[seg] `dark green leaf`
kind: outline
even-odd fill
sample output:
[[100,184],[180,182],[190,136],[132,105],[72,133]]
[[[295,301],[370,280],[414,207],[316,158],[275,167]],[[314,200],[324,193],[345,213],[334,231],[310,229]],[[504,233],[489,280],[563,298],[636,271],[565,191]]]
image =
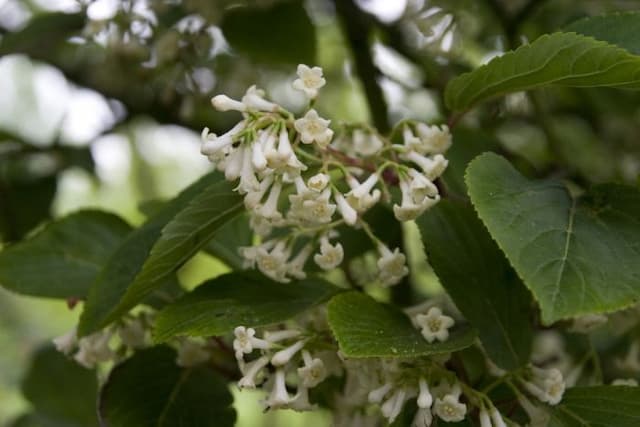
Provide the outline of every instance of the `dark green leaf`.
[[306,310],[327,300],[340,290],[324,280],[311,278],[284,284],[275,282],[265,277],[252,272],[233,272],[206,282],[173,304],[166,307],[158,316],[154,338],[158,341],[164,341],[175,335],[203,336],[224,334],[241,325],[255,327],[284,321]]
[[32,412],[21,416],[10,424],[9,423],[10,427],[84,427],[84,426],[69,422],[57,420],[46,416],[36,412]]
[[104,427],[172,427],[177,426],[200,427],[232,427],[235,421],[235,410],[231,407],[232,397],[225,382],[213,371],[206,366],[184,369],[175,364],[176,352],[168,347],[155,347],[137,353],[112,371],[100,394],[99,411],[100,420]]
[[36,354],[22,384],[23,395],[28,399],[41,417],[56,421],[53,425],[65,425],[81,427],[97,426],[96,407],[97,384],[96,373],[80,366],[52,347],[48,346],[39,350]]
[[204,248],[206,252],[214,256],[224,262],[230,267],[237,270],[242,268],[243,263],[243,259],[238,252],[238,248],[244,246],[251,246],[253,237],[253,234],[249,226],[249,217],[245,214],[237,216],[226,223],[215,232],[213,237]]
[[[24,28],[17,32],[8,34],[3,37],[0,43],[0,55],[11,53],[26,52],[33,50],[43,51],[56,48],[62,42],[77,32],[81,31],[85,23],[85,13],[79,13],[69,14],[65,13],[56,12],[38,15],[31,20]],[[43,37],[44,33],[48,37]]]
[[553,408],[551,420],[548,427],[637,427],[640,423],[640,388],[624,386],[598,386],[594,387],[578,387],[569,389],[565,394],[561,403]]
[[528,363],[531,348],[532,332],[530,321],[531,296],[517,276],[500,250],[477,217],[470,206],[443,201],[417,220],[430,262],[440,281],[464,316],[478,331],[481,340],[490,358],[499,366],[505,369],[512,370]]
[[91,284],[107,260],[131,229],[129,225],[117,216],[106,212],[87,210],[77,212],[49,224],[32,237],[8,247],[0,252],[0,282],[2,286],[18,293],[43,297],[66,298],[84,298]]
[[584,18],[574,22],[565,28],[564,31],[577,33],[592,37],[599,40],[614,44],[625,49],[634,54],[640,54],[640,12],[635,11],[604,15]]
[[445,92],[445,100],[448,107],[457,111],[465,110],[478,103],[493,97],[513,92],[528,90],[547,85],[558,85],[574,87],[591,87],[602,86],[640,89],[640,57],[631,54],[622,48],[588,37],[572,33],[555,33],[541,37],[531,43],[497,58],[469,73],[464,74],[450,81]]
[[400,310],[396,307],[378,302],[363,293],[355,292],[348,292],[336,296],[328,303],[328,316],[329,324],[338,342],[341,352],[348,357],[413,357],[452,352],[471,346],[475,338],[475,331],[466,325],[456,325],[451,331],[448,341],[429,344],[412,324],[410,319]]
[[0,176],[0,240],[9,241],[16,241],[22,238],[37,225],[50,217],[50,207],[56,193],[58,179],[54,176],[43,177],[19,181],[5,181]]
[[594,187],[589,193],[580,197],[573,195],[562,182],[552,180],[538,181],[528,180],[520,174],[503,158],[494,154],[483,154],[474,160],[468,168],[466,179],[472,201],[479,215],[524,282],[539,302],[542,312],[542,319],[545,324],[589,313],[614,311],[636,303],[640,296],[640,194],[636,188],[619,185],[603,185]]
[[267,7],[243,6],[230,9],[224,16],[221,27],[225,36],[232,47],[256,61],[268,63],[299,64],[314,64],[316,60],[316,43],[315,28],[304,8],[302,1],[291,0],[287,1],[277,2]]
[[158,286],[165,282],[201,246],[207,242],[208,234],[213,233],[218,226],[231,215],[231,204],[225,205],[216,204],[219,195],[226,202],[230,202],[229,185],[216,173],[210,173],[190,186],[146,222],[143,226],[131,233],[110,258],[92,285],[80,320],[79,333],[82,337],[105,326],[138,303]]

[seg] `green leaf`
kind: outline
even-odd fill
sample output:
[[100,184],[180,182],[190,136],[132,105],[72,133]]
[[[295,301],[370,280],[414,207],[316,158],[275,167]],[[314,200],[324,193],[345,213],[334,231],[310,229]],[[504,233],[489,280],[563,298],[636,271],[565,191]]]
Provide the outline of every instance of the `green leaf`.
[[549,427],[637,427],[640,423],[640,388],[624,386],[596,386],[594,387],[577,387],[567,390],[561,403],[553,408],[552,415]]
[[[53,425],[65,425],[81,427],[97,426],[96,408],[97,390],[98,386],[95,372],[84,368],[68,358],[50,345],[39,350],[36,354],[22,384],[23,395],[29,400],[42,419],[50,419]],[[43,425],[48,425],[43,421]]]
[[230,184],[223,180],[218,173],[212,173],[205,176],[185,190],[146,222],[143,226],[131,233],[111,257],[92,285],[79,323],[79,334],[83,336],[102,328],[133,307],[156,288],[162,285],[200,248],[204,245],[221,225],[240,210],[240,196],[232,192]]
[[627,50],[632,53],[636,54],[640,54],[640,12],[632,11],[584,18],[574,22],[563,29],[563,31],[574,32],[616,45]]
[[590,192],[580,197],[573,195],[562,182],[553,180],[536,181],[528,180],[515,170],[506,159],[494,154],[483,154],[474,160],[468,168],[466,179],[472,201],[479,215],[515,269],[539,302],[542,312],[542,319],[545,324],[589,313],[597,313],[617,310],[636,303],[640,295],[640,193],[636,188],[619,185],[602,185],[594,187]]
[[529,45],[522,46],[513,52],[509,52],[470,72],[457,77],[448,83],[445,93],[445,103],[451,109],[457,111],[465,110],[480,102],[493,97],[513,92],[528,90],[547,85],[557,85],[575,87],[591,87],[602,86],[640,89],[640,57],[631,54],[622,48],[588,37],[572,33],[555,33],[542,36]]
[[[17,32],[9,33],[3,37],[0,43],[0,55],[19,52],[26,52],[34,50],[39,51],[44,51],[57,48],[61,42],[65,42],[67,38],[82,30],[86,22],[84,13],[78,13],[70,14],[58,12],[41,14],[33,18],[24,28]],[[48,37],[43,37],[44,33]]]
[[430,262],[440,281],[460,311],[478,332],[485,349],[493,362],[504,369],[513,370],[527,363],[531,349],[532,329],[530,322],[531,296],[470,206],[444,200],[417,220]]
[[310,278],[284,284],[275,282],[254,272],[233,272],[205,282],[193,291],[167,307],[159,313],[154,336],[157,341],[164,341],[176,335],[205,336],[220,335],[231,331],[237,326],[257,327],[285,321],[298,314],[326,301],[340,290],[322,279]]
[[314,64],[316,60],[316,43],[315,26],[306,12],[301,1],[292,0],[277,2],[268,7],[242,6],[232,8],[225,13],[221,26],[224,35],[233,48],[259,62],[282,64]]
[[132,357],[113,369],[100,394],[99,413],[101,424],[106,427],[169,427],[178,426],[201,427],[232,427],[235,422],[235,410],[231,407],[232,398],[225,381],[210,368],[203,366],[185,369],[175,365],[176,352],[168,347],[155,347],[138,352]]
[[84,298],[92,282],[108,259],[131,229],[129,225],[117,216],[109,213],[91,210],[77,212],[49,224],[27,240],[11,245],[0,252],[0,283],[3,287],[22,294],[44,297],[63,298]]
[[225,263],[230,267],[237,270],[242,269],[244,260],[240,255],[238,249],[243,246],[252,246],[253,233],[249,225],[249,216],[246,214],[241,214],[230,220],[216,231],[213,237],[204,248],[206,252],[214,256]]
[[345,356],[357,358],[364,357],[416,357],[457,351],[472,345],[476,335],[474,330],[466,325],[456,325],[451,331],[448,341],[429,344],[412,324],[411,320],[401,310],[394,306],[377,302],[372,298],[360,292],[348,292],[336,296],[328,303],[328,318],[329,324],[339,344],[340,349]]
[[72,423],[51,418],[36,412],[32,412],[21,416],[10,424],[9,423],[10,427],[85,427],[74,423]]

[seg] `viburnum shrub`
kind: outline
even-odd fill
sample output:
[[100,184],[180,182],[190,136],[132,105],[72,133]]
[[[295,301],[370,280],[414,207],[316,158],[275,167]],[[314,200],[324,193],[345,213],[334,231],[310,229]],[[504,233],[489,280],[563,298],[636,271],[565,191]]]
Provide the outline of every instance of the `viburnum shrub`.
[[[540,166],[512,146],[500,146],[490,134],[502,132],[517,113],[514,103],[527,112],[510,131],[520,135],[537,120],[546,139],[563,142],[563,120],[544,111],[538,89],[554,86],[574,107],[580,103],[569,95],[599,88],[640,90],[640,15],[632,13],[589,18],[525,44],[448,80],[441,93],[448,114],[443,121],[400,120],[388,130],[384,119],[373,124],[330,121],[320,99],[332,84],[318,65],[300,63],[288,87],[304,97],[306,107],[291,112],[255,84],[238,99],[220,93],[210,99],[217,116],[236,120],[222,133],[203,128],[200,149],[213,169],[172,199],[154,206],[142,226],[134,228],[114,214],[86,209],[52,221],[0,252],[0,284],[22,294],[66,299],[71,307],[82,300],[82,313],[77,327],[37,353],[25,380],[24,392],[34,405],[33,420],[56,420],[65,425],[95,425],[95,399],[99,425],[114,427],[181,426],[232,426],[237,416],[232,397],[251,389],[265,411],[325,411],[338,426],[622,427],[640,426],[640,192],[637,185],[601,182],[586,165],[602,164],[601,158],[586,164],[581,152],[554,147],[555,164]],[[201,250],[223,261],[230,269],[187,291],[180,286],[176,272]],[[601,125],[618,138],[617,121]],[[593,121],[614,102],[587,114]],[[636,103],[631,127],[638,134]],[[352,44],[358,44],[357,34],[345,31]],[[344,4],[335,1],[337,13],[345,15]],[[584,162],[566,168],[576,156]]]

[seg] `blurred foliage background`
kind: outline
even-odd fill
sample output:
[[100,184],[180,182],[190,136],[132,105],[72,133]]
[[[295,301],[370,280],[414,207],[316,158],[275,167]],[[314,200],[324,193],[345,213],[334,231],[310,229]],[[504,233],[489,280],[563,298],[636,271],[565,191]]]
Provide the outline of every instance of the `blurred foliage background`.
[[[266,89],[276,101],[296,112],[305,102],[290,86],[298,62],[322,66],[329,82],[316,107],[333,121],[370,121],[384,131],[400,119],[409,117],[433,123],[447,119],[441,100],[443,88],[450,77],[483,64],[495,56],[583,16],[638,8],[640,1],[570,0],[304,0],[0,0],[0,245],[12,244],[47,220],[84,207],[98,207],[118,213],[135,225],[142,221],[145,202],[167,198],[208,170],[206,159],[199,154],[199,132],[206,126],[219,133],[235,121],[233,114],[216,114],[208,102],[213,94],[224,93],[236,98],[253,82]],[[573,90],[564,88],[514,95],[468,114],[458,130],[451,156],[453,174],[478,151],[491,147],[501,151],[532,174],[556,174],[586,184],[603,180],[636,183],[640,167],[640,94],[602,89]],[[0,289],[0,427],[29,408],[18,389],[33,348],[74,326],[78,312],[61,303],[15,296]],[[328,425],[328,415],[261,414],[256,396],[245,392],[238,399],[240,426],[279,425]],[[204,278],[226,271],[224,264],[202,254],[181,271],[182,284],[191,288]],[[427,292],[433,292],[434,280],[409,229],[405,230],[414,265],[413,280]],[[451,176],[452,190],[461,190]]]

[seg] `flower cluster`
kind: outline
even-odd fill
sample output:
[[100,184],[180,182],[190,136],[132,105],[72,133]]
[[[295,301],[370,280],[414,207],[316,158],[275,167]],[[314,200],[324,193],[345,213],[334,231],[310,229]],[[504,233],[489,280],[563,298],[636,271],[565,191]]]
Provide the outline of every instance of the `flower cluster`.
[[[238,101],[222,94],[212,97],[212,104],[218,111],[236,111],[242,113],[242,119],[226,133],[217,136],[204,128],[201,151],[231,181],[238,181],[236,190],[244,196],[244,203],[251,216],[251,228],[263,240],[256,246],[241,248],[246,268],[255,268],[276,281],[285,282],[306,277],[305,266],[311,258],[322,270],[330,270],[340,265],[345,255],[336,228],[342,225],[363,229],[372,240],[378,252],[379,282],[386,286],[397,284],[408,272],[405,255],[397,248],[389,248],[376,237],[362,215],[380,202],[393,203],[391,186],[399,186],[401,197],[393,206],[394,215],[400,222],[415,219],[440,200],[439,190],[434,182],[445,170],[447,162],[443,154],[451,144],[451,136],[447,127],[408,122],[401,123],[396,131],[395,143],[366,126],[347,126],[336,136],[328,120],[321,117],[315,109],[310,108],[298,118],[278,104],[266,99],[265,92],[252,85]],[[308,98],[311,105],[326,82],[321,68],[300,65],[293,86]]]

